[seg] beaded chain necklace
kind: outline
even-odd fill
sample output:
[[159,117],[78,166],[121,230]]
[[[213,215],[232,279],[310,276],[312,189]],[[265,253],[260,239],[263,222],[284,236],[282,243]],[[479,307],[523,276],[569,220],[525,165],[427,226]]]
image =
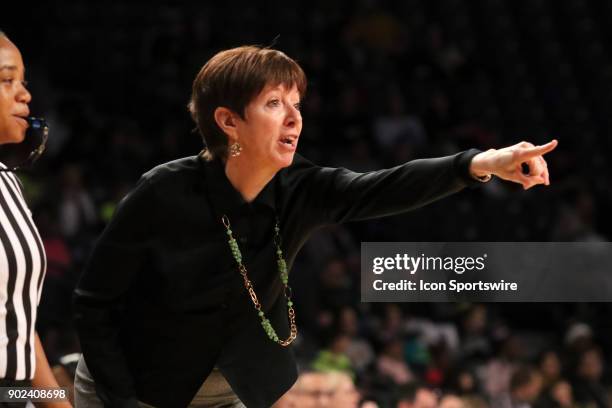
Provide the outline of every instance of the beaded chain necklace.
[[233,236],[229,219],[226,215],[222,215],[222,221],[229,239],[228,243],[234,259],[238,265],[238,269],[244,280],[244,284],[251,298],[253,304],[261,320],[261,324],[268,337],[273,341],[284,347],[289,346],[295,339],[297,335],[297,327],[295,321],[295,313],[291,299],[292,290],[288,285],[288,274],[286,262],[283,257],[281,246],[281,242],[279,222],[277,217],[274,229],[275,233],[274,240],[276,247],[277,261],[277,265],[281,280],[284,286],[284,294],[287,301],[287,305],[290,328],[290,333],[288,338],[284,340],[279,338],[270,321],[265,315],[259,302],[252,284],[247,275],[247,270],[242,261],[242,255],[237,242]]

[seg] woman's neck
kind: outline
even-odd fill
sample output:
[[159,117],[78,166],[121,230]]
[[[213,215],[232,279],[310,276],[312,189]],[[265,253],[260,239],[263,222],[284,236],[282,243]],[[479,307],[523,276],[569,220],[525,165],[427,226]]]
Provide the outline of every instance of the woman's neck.
[[225,173],[233,187],[238,191],[246,202],[252,202],[274,176],[278,170],[263,168],[253,164],[244,158],[240,157],[228,159],[224,162],[225,169]]

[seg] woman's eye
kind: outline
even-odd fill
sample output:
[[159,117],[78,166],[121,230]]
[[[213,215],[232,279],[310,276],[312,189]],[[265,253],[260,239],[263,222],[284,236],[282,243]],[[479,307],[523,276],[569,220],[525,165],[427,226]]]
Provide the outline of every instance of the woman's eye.
[[273,106],[274,107],[279,106],[280,102],[278,99],[272,99],[274,100],[270,100],[268,103],[269,106]]
[[15,78],[5,78],[1,80],[0,81],[4,84],[5,84],[13,86],[18,83],[19,83],[25,88],[27,88],[28,84],[28,81],[22,80],[24,81],[20,81],[13,79]]
[[298,103],[294,105],[295,109],[299,111],[301,111],[301,107],[302,107],[301,103]]

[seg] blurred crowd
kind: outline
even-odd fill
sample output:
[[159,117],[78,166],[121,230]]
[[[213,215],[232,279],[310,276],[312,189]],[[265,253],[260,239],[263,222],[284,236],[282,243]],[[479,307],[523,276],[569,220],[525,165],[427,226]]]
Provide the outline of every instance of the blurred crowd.
[[[299,152],[316,163],[365,171],[392,166],[416,158],[450,154],[471,147],[487,149],[527,140],[537,144],[557,137],[561,146],[550,156],[551,188],[524,191],[497,180],[414,212],[379,220],[334,227],[315,233],[298,258],[291,275],[301,332],[296,350],[302,364],[300,380],[278,407],[474,407],[610,407],[610,304],[404,304],[367,304],[359,302],[359,241],[608,241],[612,233],[609,155],[612,102],[612,3],[605,0],[397,0],[279,2],[100,2],[52,0],[22,12],[23,18],[6,21],[3,13],[0,26],[23,51],[33,99],[31,112],[47,118],[51,128],[48,151],[32,171],[20,175],[48,255],[48,267],[38,327],[50,358],[69,374],[69,355],[79,350],[71,320],[70,295],[93,244],[119,202],[143,172],[162,162],[198,153],[203,146],[186,109],[194,76],[205,61],[219,50],[244,44],[272,45],[300,62],[310,81],[303,107],[304,126]],[[17,153],[3,147],[2,162],[17,160]]]
[[[364,305],[356,307],[345,306],[330,317],[320,312],[315,330],[311,327],[299,340],[295,350],[302,364],[302,372],[294,388],[274,407],[279,408],[302,407],[330,407],[457,408],[551,408],[555,407],[596,408],[610,407],[612,391],[604,369],[607,364],[602,346],[610,342],[596,335],[590,325],[580,321],[569,324],[566,329],[520,328],[511,327],[501,311],[505,308],[477,304],[465,305],[453,304],[435,305],[428,310],[412,311],[397,304],[379,304],[380,310],[363,311]],[[544,308],[533,312],[545,315]]]

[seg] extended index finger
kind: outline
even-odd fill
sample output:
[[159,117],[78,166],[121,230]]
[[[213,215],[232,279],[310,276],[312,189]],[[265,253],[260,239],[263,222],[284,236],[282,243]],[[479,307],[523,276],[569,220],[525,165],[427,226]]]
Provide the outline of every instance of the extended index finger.
[[530,147],[522,149],[518,152],[518,156],[521,161],[527,160],[539,156],[541,156],[555,149],[558,143],[557,139],[553,139],[552,141],[546,144],[538,146]]

